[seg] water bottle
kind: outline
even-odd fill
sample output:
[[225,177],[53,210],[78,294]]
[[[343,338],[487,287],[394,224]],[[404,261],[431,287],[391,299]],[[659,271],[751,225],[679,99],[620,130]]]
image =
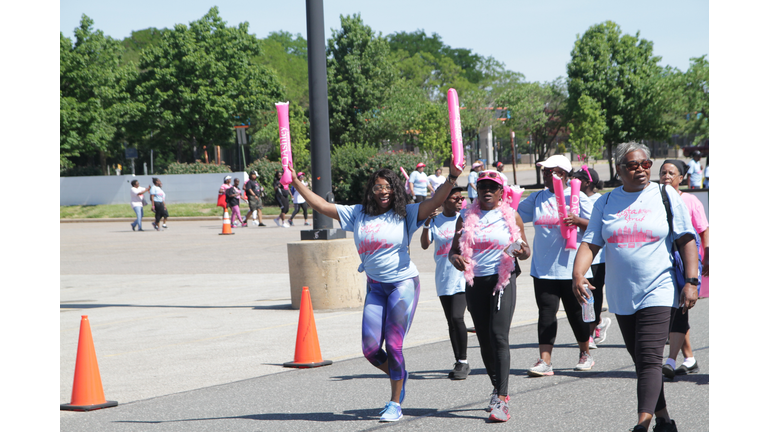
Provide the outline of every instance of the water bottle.
[[[584,323],[593,322],[596,320],[594,308],[594,296],[590,294],[587,298],[587,302],[582,304],[582,316]],[[589,289],[587,284],[583,284],[583,288],[588,291]]]

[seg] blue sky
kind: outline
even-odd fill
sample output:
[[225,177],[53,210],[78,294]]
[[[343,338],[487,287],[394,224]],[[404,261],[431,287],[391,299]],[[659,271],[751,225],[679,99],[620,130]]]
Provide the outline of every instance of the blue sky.
[[[654,42],[654,54],[662,56],[661,64],[687,70],[690,58],[709,54],[709,2],[700,0],[664,1],[583,1],[551,0],[546,2],[477,0],[473,2],[448,0],[440,1],[399,0],[377,1],[324,0],[324,17],[326,40],[331,36],[331,28],[340,28],[339,16],[360,13],[365,24],[384,35],[394,32],[424,29],[427,34],[438,33],[445,43],[455,48],[468,48],[484,56],[491,56],[505,63],[508,69],[523,73],[528,81],[549,81],[566,74],[566,68],[575,39],[592,25],[609,20],[616,22],[624,33],[634,34],[639,30],[641,37]],[[117,39],[124,39],[133,31],[151,27],[162,28],[199,19],[214,5],[218,6],[222,17],[232,26],[247,20],[251,32],[262,38],[279,29],[306,36],[305,0],[261,1],[248,2],[227,0],[150,1],[78,0],[60,1],[60,32],[71,38],[83,12],[94,20],[96,28]]]

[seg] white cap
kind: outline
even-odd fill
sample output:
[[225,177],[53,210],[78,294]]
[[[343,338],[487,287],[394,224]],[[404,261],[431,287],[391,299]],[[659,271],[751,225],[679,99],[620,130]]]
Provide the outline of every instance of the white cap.
[[232,179],[232,177],[228,175],[224,177],[224,181],[229,180],[227,179]]
[[565,156],[561,155],[554,155],[541,162],[537,162],[537,165],[546,168],[551,168],[558,167],[570,173],[572,170],[572,166],[569,160]]

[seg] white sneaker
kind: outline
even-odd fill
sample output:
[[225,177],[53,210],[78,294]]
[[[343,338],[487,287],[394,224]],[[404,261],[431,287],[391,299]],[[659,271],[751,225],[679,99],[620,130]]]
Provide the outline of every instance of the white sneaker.
[[591,370],[595,363],[591,355],[585,351],[580,353],[579,362],[574,369],[576,371],[586,371]]
[[597,349],[597,345],[596,345],[594,340],[592,336],[590,336],[589,341],[589,348],[592,349]]
[[601,317],[601,321],[599,325],[595,329],[595,334],[594,341],[596,344],[600,344],[604,343],[607,337],[607,329],[611,326],[612,322],[611,318],[605,317]]
[[285,228],[290,228],[291,225],[287,222],[285,222],[282,226]]
[[279,217],[272,220],[276,223],[276,224],[278,227],[282,226],[282,225],[279,220]]
[[550,376],[554,375],[553,369],[551,365],[547,365],[543,359],[539,359],[534,366],[527,370],[528,375],[533,377]]

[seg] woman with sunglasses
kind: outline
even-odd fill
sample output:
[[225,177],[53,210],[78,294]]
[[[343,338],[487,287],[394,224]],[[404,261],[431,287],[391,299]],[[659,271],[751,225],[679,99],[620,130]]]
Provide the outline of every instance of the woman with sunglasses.
[[314,210],[340,222],[341,228],[354,233],[354,240],[362,263],[357,271],[365,271],[367,276],[367,293],[363,311],[362,334],[363,353],[369,362],[389,376],[391,387],[391,398],[382,411],[380,420],[386,422],[396,421],[402,418],[401,404],[405,397],[405,388],[408,378],[402,351],[403,340],[411,325],[419,298],[420,286],[418,270],[411,260],[408,251],[410,240],[419,227],[446,199],[462,171],[451,165],[449,179],[438,189],[433,197],[420,203],[408,204],[404,186],[397,173],[385,167],[377,171],[369,178],[361,204],[349,206],[330,203],[313,192],[299,180],[294,170],[289,166],[294,187]]
[[450,253],[450,261],[456,269],[463,272],[468,286],[466,290],[467,305],[474,323],[484,365],[493,386],[490,403],[486,410],[490,412],[489,420],[505,422],[510,418],[509,409],[508,383],[510,366],[509,331],[516,300],[516,279],[520,272],[517,259],[526,260],[530,254],[525,235],[522,220],[515,210],[504,200],[503,180],[498,172],[489,170],[479,172],[477,186],[479,195],[476,201],[461,211],[455,226],[455,232]]
[[[567,239],[561,234],[561,224],[577,227],[577,243],[581,241],[581,237],[588,224],[592,209],[592,201],[582,191],[575,191],[579,196],[579,215],[569,212],[562,221],[558,214],[556,196],[554,192],[554,181],[560,181],[563,185],[565,202],[570,203],[572,191],[567,184],[572,167],[570,161],[563,155],[554,155],[536,165],[541,166],[546,189],[532,194],[519,204],[518,210],[523,222],[533,222],[535,233],[533,253],[530,273],[533,278],[535,298],[538,309],[538,330],[539,358],[532,367],[528,369],[528,375],[533,377],[552,376],[554,372],[551,359],[558,328],[557,314],[561,301],[565,310],[568,321],[579,346],[578,362],[573,371],[590,371],[595,362],[589,350],[590,326],[583,321],[580,305],[573,295],[571,289],[571,275],[576,251],[565,248]],[[593,277],[590,270],[586,277]]]
[[442,213],[435,214],[426,220],[420,239],[421,246],[425,251],[434,240],[435,244],[434,257],[436,263],[435,276],[436,289],[448,324],[448,330],[455,359],[454,368],[448,375],[451,380],[465,380],[471,370],[467,360],[467,330],[464,317],[467,306],[465,291],[465,280],[463,274],[453,267],[448,258],[455,232],[456,223],[464,200],[461,187],[454,187],[442,205],[443,209]]
[[[667,194],[673,219],[671,233],[660,186],[650,181],[650,152],[645,145],[632,142],[620,144],[615,152],[615,163],[623,185],[598,199],[574,263],[572,291],[580,303],[586,302],[587,288],[594,289],[592,282],[585,277],[595,256],[600,248],[605,248],[606,284],[611,288],[608,300],[610,310],[614,312],[627,349],[635,365],[637,377],[638,420],[633,432],[646,432],[655,413],[656,418],[655,432],[677,431],[675,423],[670,419],[666,406],[662,377],[662,362],[672,309],[680,305],[684,313],[694,306],[697,299],[698,269],[695,233],[684,202],[672,187],[664,186],[663,193]],[[677,244],[686,267],[686,283],[679,295],[674,279],[675,275],[671,253],[673,240]]]
[[[605,342],[607,338],[607,331],[612,323],[611,317],[601,317],[604,295],[605,269],[605,261],[602,248],[595,257],[591,266],[592,276],[592,282],[596,289],[592,291],[594,297],[595,321],[589,323],[590,330],[589,349],[597,349],[597,345]],[[602,194],[596,191],[603,189],[604,184],[599,178],[598,173],[594,170],[584,165],[581,170],[574,173],[573,177],[581,181],[581,191],[588,196],[593,205]]]
[[[682,160],[665,160],[660,170],[660,183],[672,186],[686,204],[694,229],[699,235],[701,241],[698,251],[702,264],[702,277],[709,277],[709,237],[708,222],[703,205],[695,195],[681,192],[679,186],[684,179],[687,167]],[[689,313],[683,313],[681,308],[674,309],[669,338],[669,356],[662,368],[662,374],[673,381],[676,375],[685,375],[698,372],[699,367],[695,359],[690,339]],[[682,348],[684,360],[680,367],[676,369],[676,358]]]

